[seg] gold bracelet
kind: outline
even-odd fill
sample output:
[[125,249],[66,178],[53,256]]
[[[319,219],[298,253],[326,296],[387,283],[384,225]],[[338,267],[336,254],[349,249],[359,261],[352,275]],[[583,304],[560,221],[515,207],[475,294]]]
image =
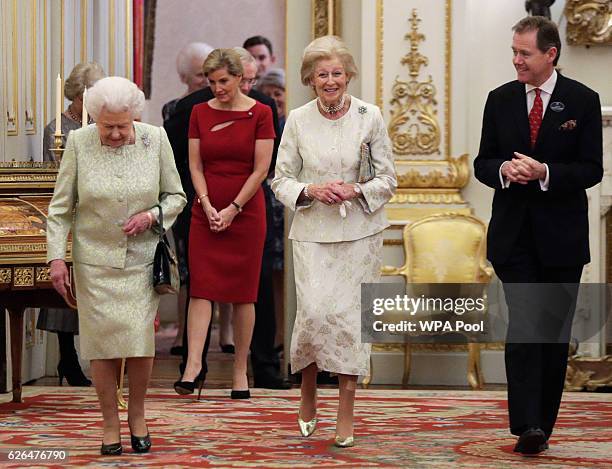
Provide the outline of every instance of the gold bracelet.
[[198,200],[201,204],[203,198],[208,198],[208,194],[203,194],[198,196]]

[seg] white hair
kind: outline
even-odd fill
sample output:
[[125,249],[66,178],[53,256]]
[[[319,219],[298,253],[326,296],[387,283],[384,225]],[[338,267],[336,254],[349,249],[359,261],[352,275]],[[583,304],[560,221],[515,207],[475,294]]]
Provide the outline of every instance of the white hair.
[[192,73],[191,67],[192,61],[196,58],[200,58],[202,63],[203,64],[209,54],[214,48],[207,43],[199,42],[192,42],[182,48],[177,55],[176,64],[177,72],[182,79]]
[[99,79],[87,92],[84,103],[87,110],[94,120],[98,120],[100,114],[104,108],[109,112],[114,113],[118,113],[130,111],[133,118],[139,118],[144,108],[145,102],[144,93],[138,88],[136,84],[126,78],[115,76]]
[[241,62],[244,64],[253,64],[257,65],[257,63],[255,59],[249,51],[242,47],[234,47],[233,49],[240,57]]

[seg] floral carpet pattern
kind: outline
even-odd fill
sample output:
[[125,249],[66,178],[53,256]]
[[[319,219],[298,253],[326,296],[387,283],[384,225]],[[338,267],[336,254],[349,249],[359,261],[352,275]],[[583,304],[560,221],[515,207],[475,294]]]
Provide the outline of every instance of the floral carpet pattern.
[[[507,431],[505,392],[494,391],[445,391],[357,390],[355,447],[340,449],[333,446],[336,405],[336,391],[328,389],[319,391],[318,428],[309,439],[299,436],[296,420],[300,392],[296,389],[286,391],[252,390],[252,399],[242,401],[229,400],[229,390],[206,390],[199,402],[188,396],[181,397],[166,389],[151,389],[147,402],[148,424],[153,444],[151,453],[142,455],[133,453],[130,446],[126,411],[121,411],[124,454],[117,457],[101,457],[98,452],[101,441],[101,419],[94,390],[90,388],[63,388],[27,386],[24,390],[25,403],[11,404],[7,394],[0,397],[0,453],[10,448],[60,448],[69,450],[69,460],[54,467],[159,467],[170,468],[203,467],[245,468],[264,467],[374,468],[385,467],[430,468],[511,468],[534,467],[542,469],[579,467],[612,468],[612,394],[566,393],[556,429],[547,452],[536,457],[525,457],[512,452],[515,440]],[[24,463],[10,464],[5,457],[1,467],[24,467]],[[31,463],[27,467],[51,467],[53,463]]]

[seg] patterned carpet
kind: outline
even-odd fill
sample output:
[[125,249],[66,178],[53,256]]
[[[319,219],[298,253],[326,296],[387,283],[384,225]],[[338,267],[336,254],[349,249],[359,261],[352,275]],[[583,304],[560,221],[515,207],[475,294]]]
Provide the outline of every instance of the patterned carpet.
[[[544,455],[528,458],[511,452],[515,441],[506,430],[505,392],[358,390],[356,436],[356,447],[346,449],[335,448],[332,444],[336,403],[334,390],[322,390],[319,395],[319,426],[313,436],[307,439],[299,436],[296,423],[296,411],[299,399],[298,390],[282,391],[254,390],[251,401],[233,401],[228,398],[229,390],[207,390],[199,403],[188,397],[179,397],[165,389],[152,389],[147,402],[148,421],[153,443],[152,453],[136,456],[130,448],[126,411],[122,411],[122,433],[125,452],[122,456],[102,458],[99,454],[101,422],[94,390],[90,388],[69,388],[28,386],[24,388],[25,404],[7,404],[8,394],[0,397],[0,449],[32,447],[69,449],[69,462],[55,467],[228,467],[315,467],[503,468],[612,467],[612,394],[566,393],[557,429],[551,440],[551,448]],[[5,467],[24,467],[24,464],[5,463]]]

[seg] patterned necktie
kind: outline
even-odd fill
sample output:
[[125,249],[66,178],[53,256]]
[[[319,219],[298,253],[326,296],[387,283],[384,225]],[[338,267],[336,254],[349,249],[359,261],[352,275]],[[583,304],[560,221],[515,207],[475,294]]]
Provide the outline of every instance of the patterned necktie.
[[535,88],[535,94],[536,94],[532,108],[529,114],[530,134],[531,148],[534,148],[537,138],[540,127],[542,123],[543,113],[543,104],[542,100],[540,96],[541,91],[539,88]]

